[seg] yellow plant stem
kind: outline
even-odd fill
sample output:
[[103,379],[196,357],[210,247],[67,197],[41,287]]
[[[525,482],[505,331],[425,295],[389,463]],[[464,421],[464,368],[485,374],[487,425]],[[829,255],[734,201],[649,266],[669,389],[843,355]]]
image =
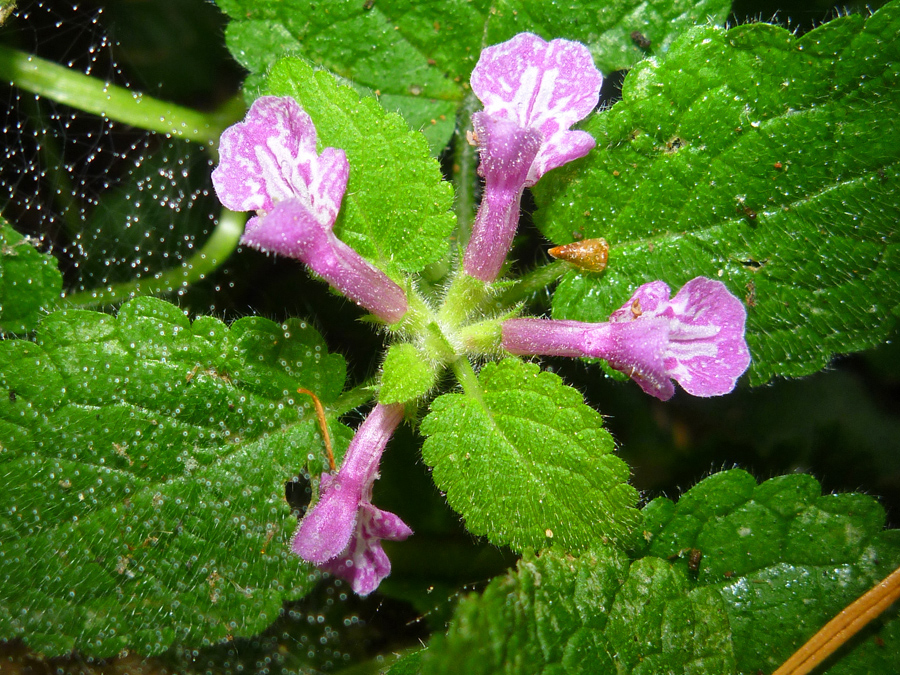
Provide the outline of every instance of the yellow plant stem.
[[842,611],[819,631],[784,663],[773,675],[806,675],[831,655],[870,622],[888,608],[900,595],[900,567],[895,571]]
[[298,393],[309,395],[313,400],[318,421],[325,445],[327,457],[331,471],[334,472],[336,468],[331,442],[328,430],[327,421],[323,405],[315,393],[310,390],[303,388],[298,388]]

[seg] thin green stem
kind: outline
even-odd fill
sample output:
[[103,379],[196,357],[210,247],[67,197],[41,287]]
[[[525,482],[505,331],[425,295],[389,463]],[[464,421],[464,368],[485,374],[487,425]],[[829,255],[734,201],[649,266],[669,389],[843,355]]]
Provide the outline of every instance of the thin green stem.
[[335,415],[339,417],[358,407],[366,404],[373,400],[375,394],[376,380],[373,378],[364,382],[341,394],[330,408]]
[[568,263],[561,261],[556,261],[541,266],[525,275],[513,286],[504,292],[500,296],[493,300],[496,309],[508,309],[528,298],[559,280],[570,267]]
[[464,356],[462,356],[452,363],[452,368],[466,395],[481,402],[482,400],[482,389],[470,361]]
[[225,128],[241,117],[243,110],[243,102],[232,98],[220,109],[208,114],[167,102],[102,81],[56,63],[4,46],[0,46],[0,77],[18,87],[60,103],[140,128],[172,135],[213,146]]
[[140,295],[157,295],[167,293],[185,287],[202,279],[222,264],[233,252],[238,244],[248,215],[223,209],[215,229],[203,247],[180,266],[160,273],[151,278],[143,278],[119,284],[112,285],[106,288],[80,292],[65,296],[62,300],[62,307],[87,307],[112,304]]
[[470,92],[465,99],[460,109],[458,124],[458,132],[456,138],[454,151],[455,159],[453,166],[453,180],[456,193],[455,211],[457,216],[457,240],[460,247],[464,249],[470,236],[475,215],[475,189],[477,184],[476,173],[478,155],[476,147],[470,144],[466,133],[471,127],[471,116],[481,105],[474,93]]

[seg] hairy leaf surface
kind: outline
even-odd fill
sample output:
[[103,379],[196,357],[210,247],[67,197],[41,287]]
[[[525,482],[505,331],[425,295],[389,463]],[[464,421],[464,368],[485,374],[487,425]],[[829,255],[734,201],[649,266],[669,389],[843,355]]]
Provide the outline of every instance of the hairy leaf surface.
[[660,278],[675,289],[697,275],[720,279],[747,305],[752,384],[762,384],[775,375],[798,376],[822,369],[833,354],[870,348],[886,338],[896,323],[900,296],[897,222],[900,217],[900,128],[893,122],[900,111],[900,3],[893,2],[870,17],[846,16],[798,38],[783,29],[759,23],[730,29],[696,28],[674,43],[667,56],[642,62],[626,77],[622,102],[592,118],[586,126],[599,143],[588,158],[560,170],[536,187],[538,225],[556,243],[601,236],[611,244],[608,269],[602,275],[568,272],[554,296],[554,317],[602,322],[642,283]]
[[281,326],[257,317],[238,320],[230,328],[214,318],[202,317],[190,322],[177,307],[148,297],[123,305],[117,317],[81,310],[54,313],[42,321],[35,341],[0,341],[0,383],[11,394],[0,397],[0,471],[4,486],[0,499],[0,636],[22,638],[35,650],[55,655],[77,649],[89,655],[110,656],[127,647],[144,654],[160,653],[174,643],[209,644],[232,636],[256,634],[278,617],[284,600],[301,596],[313,578],[310,568],[288,551],[296,521],[285,501],[285,486],[310,463],[322,466],[322,444],[308,398],[295,393],[299,386],[315,391],[327,407],[344,386],[345,366],[342,357],[328,354],[321,338],[311,327],[295,319]]
[[[468,91],[468,79],[483,47],[507,40],[519,32],[534,32],[545,39],[566,38],[587,43],[600,70],[606,74],[630,67],[649,54],[664,53],[675,36],[694,24],[724,21],[731,4],[720,0],[703,0],[693,3],[664,0],[650,3],[633,0],[583,0],[548,6],[535,0],[451,0],[431,1],[393,0],[329,2],[325,5],[304,0],[217,0],[220,7],[233,18],[226,32],[227,44],[237,60],[251,71],[248,95],[254,97],[261,73],[284,54],[300,54],[346,79],[362,93],[376,95],[387,109],[399,111],[414,130],[423,130],[435,155],[447,144],[454,130],[456,113]],[[633,31],[641,31],[641,37],[632,38]]]
[[[523,556],[516,570],[491,582],[482,596],[471,595],[460,603],[447,634],[434,639],[422,658],[420,673],[521,673],[589,672],[599,675],[686,672],[716,675],[773,671],[819,627],[900,564],[900,539],[896,530],[884,531],[884,512],[872,498],[856,494],[823,496],[816,480],[804,475],[783,476],[759,484],[747,473],[735,470],[713,475],[682,496],[678,503],[658,498],[645,507],[644,557],[631,559],[619,551],[601,546],[575,557],[557,548]],[[900,668],[900,624],[893,612],[877,622],[830,663],[827,673],[889,673]]]
[[0,334],[11,333],[26,333],[33,330],[41,316],[54,306],[59,299],[62,285],[62,279],[55,259],[51,255],[38,253],[32,242],[16,231],[0,217]]
[[556,543],[570,550],[582,550],[603,541],[628,541],[640,519],[634,507],[638,493],[628,484],[629,470],[625,463],[613,454],[614,442],[603,426],[602,416],[585,404],[579,391],[565,385],[558,376],[512,358],[485,365],[479,376],[480,392],[439,396],[420,428],[427,438],[422,451],[425,462],[434,467],[433,477],[438,487],[446,492],[449,505],[465,518],[467,528],[475,534],[486,535],[493,543],[509,545],[516,550]]

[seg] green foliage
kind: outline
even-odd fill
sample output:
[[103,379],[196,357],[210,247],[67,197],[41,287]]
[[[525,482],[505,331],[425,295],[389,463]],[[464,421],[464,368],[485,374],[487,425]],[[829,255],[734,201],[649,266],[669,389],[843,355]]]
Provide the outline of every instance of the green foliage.
[[362,98],[350,88],[342,86],[327,72],[314,70],[307,62],[294,58],[280,61],[269,71],[265,93],[279,96],[290,95],[300,102],[316,124],[320,145],[338,147],[345,151],[350,165],[349,183],[335,230],[342,239],[362,255],[389,269],[394,266],[406,272],[415,272],[442,258],[448,247],[447,239],[456,222],[450,210],[453,197],[452,186],[442,180],[438,163],[429,156],[424,138],[411,132],[399,116],[386,112],[372,98]]
[[[798,474],[774,478],[758,485],[748,473],[736,469],[711,476],[684,494],[676,504],[660,497],[644,507],[647,552],[687,569],[692,548],[703,555],[696,570],[696,584],[716,589],[724,601],[740,672],[772,671],[833,616],[900,565],[900,531],[883,529],[886,515],[880,505],[870,497],[858,494],[821,494],[820,486],[811,476]],[[900,632],[894,617],[883,630],[882,639],[892,641],[882,650],[862,644],[840,663],[840,672],[897,672],[900,664]]]
[[[303,0],[217,0],[220,7],[233,18],[226,31],[227,44],[237,60],[252,72],[248,83],[252,96],[262,73],[283,54],[300,54],[351,82],[362,93],[375,94],[386,109],[399,111],[413,129],[423,130],[435,155],[447,144],[454,130],[457,111],[468,91],[468,80],[482,47],[507,40],[519,32],[534,32],[549,40],[559,37],[583,41],[590,48],[599,69],[605,73],[630,67],[648,54],[663,53],[676,36],[695,23],[724,21],[731,4],[722,0],[706,0],[686,6],[677,0],[649,3],[632,0],[582,0],[551,8],[534,0],[495,0],[423,2],[412,0],[393,0],[328,2],[327,6]],[[653,42],[649,48],[639,47],[630,34],[637,29]]]
[[417,399],[428,393],[434,385],[436,376],[435,369],[429,364],[412,344],[408,343],[394,344],[388,351],[383,365],[381,386],[378,399],[380,403],[387,404],[400,403]]
[[320,336],[308,325],[294,319],[281,326],[260,318],[244,318],[229,326],[205,316],[191,323],[177,307],[146,297],[124,305],[116,317],[81,310],[53,313],[41,322],[35,341],[0,341],[0,381],[6,393],[0,399],[0,472],[5,478],[0,501],[0,635],[21,637],[35,650],[61,654],[74,649],[105,657],[126,648],[153,655],[178,642],[200,645],[259,632],[278,616],[284,600],[303,596],[312,578],[310,568],[288,551],[295,520],[285,501],[285,485],[308,464],[322,465],[322,445],[309,400],[295,393],[299,386],[315,391],[327,407],[343,388],[345,366],[342,357],[328,354]]
[[900,110],[900,4],[894,2],[867,19],[857,15],[843,17],[797,39],[785,30],[760,23],[730,29],[696,28],[674,43],[666,56],[641,62],[625,79],[622,102],[591,119],[586,127],[598,140],[598,151],[543,180],[536,190],[538,226],[556,243],[603,235],[611,245],[609,265],[604,275],[568,273],[554,295],[554,317],[602,321],[641,283],[662,278],[675,289],[697,274],[720,279],[748,305],[748,341],[753,355],[750,382],[761,385],[775,375],[800,376],[823,368],[834,353],[855,351],[874,346],[886,338],[896,323],[900,287],[897,267],[900,170],[900,130],[893,122]]
[[[724,23],[732,3],[719,0],[697,0],[690,2],[671,0],[640,2],[633,0],[572,0],[549,7],[541,0],[499,0],[492,5],[484,46],[502,42],[521,32],[533,32],[547,39],[561,37],[582,42],[590,48],[596,66],[605,75],[630,68],[646,57],[665,54],[676,37],[694,25],[711,23],[715,24]],[[636,30],[641,36],[631,37]]]
[[557,544],[571,551],[583,550],[600,543],[629,541],[639,523],[639,514],[634,508],[638,494],[627,482],[630,473],[626,464],[613,454],[614,441],[604,428],[601,415],[583,403],[581,394],[552,373],[541,372],[538,366],[511,358],[484,366],[478,379],[480,391],[438,396],[420,429],[428,437],[421,452],[426,463],[434,467],[433,475],[436,485],[447,493],[448,504],[465,518],[467,530],[518,550]]
[[[682,496],[677,505],[659,498],[645,507],[645,556],[633,561],[616,549],[598,547],[576,558],[552,547],[538,555],[526,554],[515,571],[492,582],[482,596],[471,596],[460,603],[447,635],[435,638],[424,656],[420,672],[523,673],[582,672],[596,674],[685,672],[717,674],[771,672],[824,623],[900,564],[900,539],[895,531],[883,531],[884,512],[872,498],[856,494],[822,496],[817,482],[807,475],[790,475],[757,484],[749,474],[735,470],[713,475]],[[889,673],[900,668],[900,624],[894,616],[879,630],[880,648],[870,639],[855,643],[827,673]]]
[[62,279],[53,256],[39,253],[31,242],[16,231],[0,217],[0,334],[13,333],[27,333],[33,330],[41,316],[56,304],[61,294]]

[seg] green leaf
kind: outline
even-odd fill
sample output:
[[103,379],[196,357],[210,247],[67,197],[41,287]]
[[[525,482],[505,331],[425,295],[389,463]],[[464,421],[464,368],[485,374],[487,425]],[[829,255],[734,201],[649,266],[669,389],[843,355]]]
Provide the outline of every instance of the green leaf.
[[[638,2],[634,0],[570,0],[562,5],[558,3],[551,10],[543,0],[502,0],[493,3],[485,45],[495,44],[506,40],[521,32],[537,33],[547,40],[560,37],[582,42],[590,48],[597,68],[606,75],[618,70],[628,70],[646,57],[666,54],[673,40],[691,27],[700,24],[718,24],[724,22],[731,8],[731,3],[720,0],[698,0],[688,3],[677,0],[653,0],[649,2]],[[650,43],[647,47],[640,46],[642,37]],[[636,30],[641,36],[631,37]]]
[[[311,464],[322,464],[322,442],[309,399],[296,393],[298,386],[314,390],[326,406],[334,402],[342,389],[346,368],[341,356],[328,354],[320,336],[307,324],[293,319],[281,326],[257,317],[238,320],[230,328],[207,316],[190,322],[176,306],[144,297],[122,306],[117,317],[79,310],[54,313],[42,321],[35,341],[0,341],[0,383],[10,394],[0,397],[0,473],[5,479],[0,501],[0,637],[21,637],[34,650],[56,655],[76,649],[88,655],[109,656],[126,647],[147,655],[162,652],[172,644],[207,645],[235,636],[256,634],[279,616],[283,601],[301,596],[316,576],[288,549],[296,521],[285,501],[285,485]],[[340,444],[346,445],[348,433],[339,433]]]
[[340,237],[362,255],[389,269],[394,266],[406,272],[415,272],[443,257],[448,247],[447,239],[456,222],[450,210],[453,198],[452,186],[442,180],[439,164],[429,156],[424,138],[410,131],[399,116],[386,112],[371,98],[361,98],[352,89],[342,86],[327,72],[314,70],[308,63],[299,59],[284,59],[276,64],[268,74],[266,93],[279,96],[290,95],[300,102],[316,124],[320,145],[338,147],[346,152],[350,167],[349,182],[335,230]]
[[[858,494],[823,494],[814,478],[799,474],[776,477],[758,485],[748,473],[734,469],[711,476],[683,495],[677,504],[659,497],[644,508],[648,553],[687,569],[692,549],[701,555],[695,574],[697,585],[715,589],[724,602],[740,672],[772,672],[831,618],[900,565],[900,530],[883,530],[886,515],[874,498]],[[836,665],[835,672],[898,672],[900,665],[900,633],[895,613],[882,631],[881,640],[892,640],[882,649],[871,649],[862,641]]]
[[41,316],[58,302],[62,286],[62,279],[55,258],[48,254],[39,253],[30,240],[17,232],[0,217],[0,334],[17,333],[27,333],[33,330]]
[[478,379],[481,391],[439,396],[420,428],[427,437],[422,452],[425,462],[434,467],[433,477],[439,489],[446,491],[449,505],[466,519],[467,530],[500,545],[507,544],[517,550],[554,543],[572,551],[582,550],[602,542],[628,542],[640,520],[634,507],[638,494],[628,483],[629,467],[613,454],[614,442],[603,426],[602,416],[584,403],[581,394],[552,373],[541,372],[538,366],[511,359],[485,365]]
[[[534,32],[546,39],[565,38],[582,41],[590,47],[598,67],[603,73],[629,68],[649,54],[664,53],[675,36],[696,23],[723,22],[731,6],[723,0],[705,0],[687,5],[676,0],[641,2],[634,0],[581,0],[548,10],[545,3],[534,0],[519,1],[449,0],[439,3],[393,0],[329,2],[326,8],[319,3],[297,0],[217,0],[220,7],[233,18],[226,31],[227,44],[237,60],[252,72],[248,83],[251,90],[257,88],[260,74],[284,54],[300,54],[346,79],[363,94],[375,93],[387,109],[399,111],[414,130],[423,130],[435,155],[448,143],[455,127],[455,116],[469,90],[467,81],[483,47],[506,40],[521,32]],[[653,42],[648,49],[640,48],[630,36],[637,29]]]
[[900,129],[893,122],[900,111],[900,3],[893,2],[869,18],[846,16],[798,38],[780,28],[759,23],[730,29],[696,28],[674,43],[665,58],[644,61],[627,75],[621,103],[591,119],[586,127],[598,140],[598,148],[587,158],[551,175],[536,188],[537,222],[546,235],[559,244],[581,237],[605,237],[612,247],[605,274],[567,273],[554,296],[554,317],[602,322],[642,283],[661,278],[675,290],[696,275],[721,279],[748,307],[747,339],[752,353],[751,384],[762,384],[775,375],[800,376],[823,368],[833,354],[870,348],[885,339],[896,324],[900,294],[897,269],[900,168]]
[[[526,554],[515,571],[493,581],[481,596],[471,595],[460,603],[446,635],[436,636],[423,656],[421,672],[518,673],[587,672],[597,674],[707,673],[711,675],[772,672],[828,620],[900,564],[900,538],[897,530],[883,531],[884,512],[872,498],[856,494],[822,496],[818,483],[809,476],[789,475],[758,484],[749,474],[735,470],[713,475],[682,496],[678,503],[658,498],[644,508],[646,545],[641,558],[631,561],[620,551],[601,546],[575,557],[554,547],[538,555]],[[829,662],[828,673],[891,673],[900,667],[900,620],[890,612]],[[697,565],[692,564],[692,549],[702,553]]]
[[722,599],[707,589],[692,589],[686,573],[662,560],[647,557],[630,565],[626,555],[613,549],[599,548],[575,558],[554,548],[537,555],[526,554],[515,571],[492,581],[481,597],[470,596],[461,602],[446,636],[437,636],[424,655],[421,673],[549,673],[581,672],[601,675],[631,673],[646,675],[669,672],[707,673],[714,675],[736,672]]
[[381,386],[379,393],[379,402],[384,404],[401,403],[419,398],[427,394],[435,386],[436,373],[435,369],[412,344],[408,343],[393,344],[388,351],[383,368]]

